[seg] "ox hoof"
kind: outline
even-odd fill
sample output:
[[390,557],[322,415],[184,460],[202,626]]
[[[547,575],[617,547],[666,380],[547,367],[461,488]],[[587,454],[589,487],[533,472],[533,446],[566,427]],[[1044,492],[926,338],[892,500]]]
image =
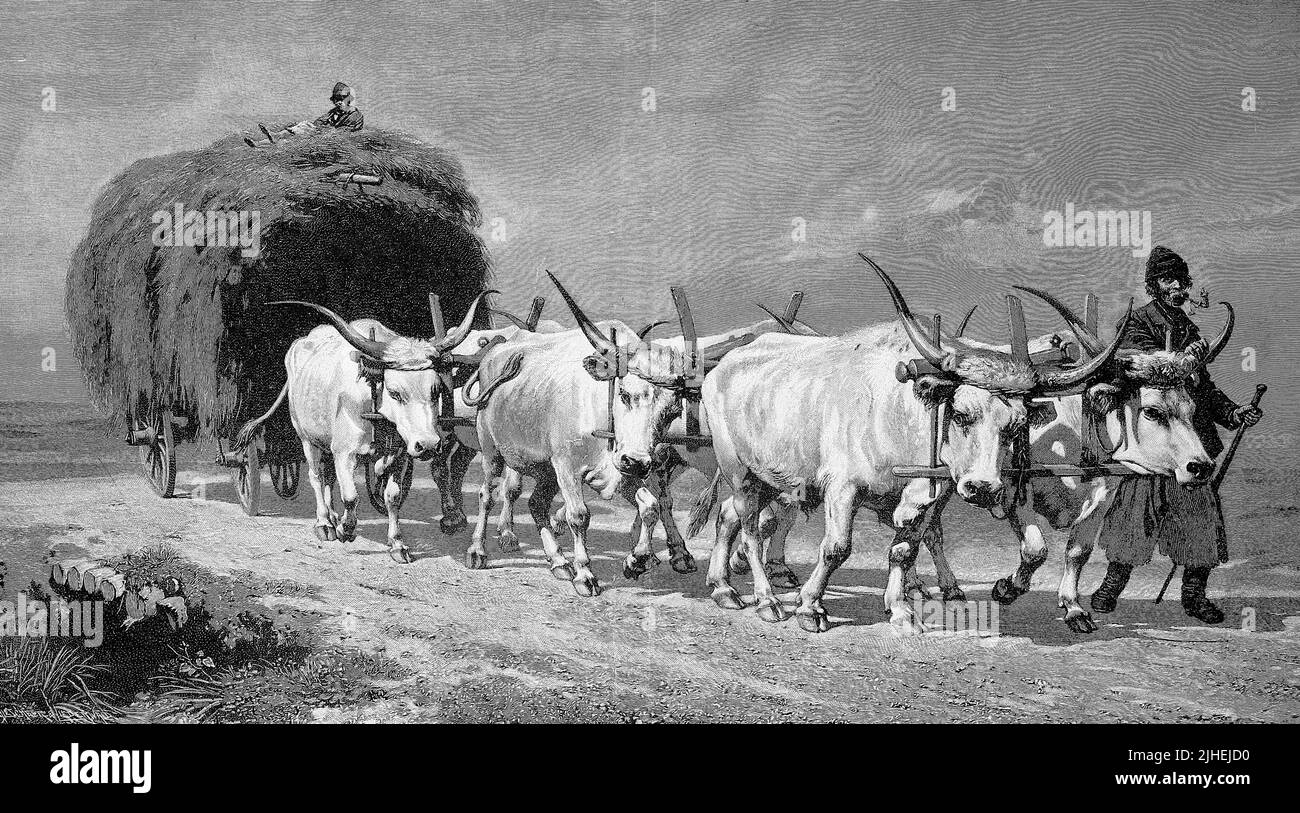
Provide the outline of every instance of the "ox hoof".
[[1026,590],[1015,586],[1010,579],[1004,577],[999,579],[995,584],[991,592],[993,599],[1004,605],[1010,604],[1026,592]]
[[574,570],[570,564],[564,563],[565,564],[552,565],[550,569],[552,574],[555,579],[562,581],[570,582],[574,580],[576,575]]
[[829,620],[825,610],[811,610],[800,608],[795,614],[800,627],[807,632],[814,633],[823,633],[829,630]]
[[893,633],[897,636],[902,636],[907,637],[922,634],[925,630],[918,622],[913,614],[910,611],[905,613],[901,612],[891,614],[890,622]]
[[795,575],[791,569],[783,563],[768,563],[765,569],[772,587],[785,588],[798,588],[800,585]]
[[766,622],[775,623],[783,622],[789,618],[790,614],[779,601],[773,598],[761,600],[755,609],[759,617]]
[[389,557],[399,564],[410,564],[412,560],[409,549],[404,545],[398,545],[389,548]]
[[736,574],[745,574],[749,572],[750,568],[748,558],[743,555],[733,555],[729,562],[729,566],[732,572]]
[[446,535],[452,535],[458,532],[467,526],[467,519],[463,514],[458,516],[450,516],[444,515],[439,520],[439,527],[442,533]]
[[601,588],[597,580],[594,576],[583,577],[575,576],[571,581],[574,591],[581,597],[588,598],[597,596],[601,593]]
[[354,525],[353,527],[345,527],[339,530],[337,534],[338,541],[345,543],[353,542],[356,538],[356,529]]
[[716,588],[712,594],[712,598],[716,605],[724,609],[733,610],[738,610],[743,609],[745,605],[739,594],[730,586]]
[[624,578],[633,580],[637,579],[644,574],[654,566],[658,564],[657,559],[651,554],[644,556],[638,557],[630,553],[625,559],[623,567],[623,574]]
[[314,534],[319,541],[334,541],[338,538],[335,529],[332,525],[318,525],[314,527]]
[[674,555],[670,561],[671,566],[674,571],[680,574],[688,574],[698,571],[693,557],[689,553],[683,550],[679,555]]
[[516,535],[513,531],[507,530],[503,530],[498,536],[497,540],[500,551],[506,553],[511,553],[520,551],[520,545]]
[[943,600],[950,602],[967,602],[966,596],[959,586],[954,586],[946,589],[941,588]]
[[472,550],[468,550],[465,555],[465,566],[469,569],[474,570],[487,568],[488,558],[486,553]]
[[1076,608],[1067,611],[1065,618],[1065,622],[1068,628],[1074,632],[1088,634],[1096,631],[1098,627],[1093,621],[1090,614],[1080,608]]

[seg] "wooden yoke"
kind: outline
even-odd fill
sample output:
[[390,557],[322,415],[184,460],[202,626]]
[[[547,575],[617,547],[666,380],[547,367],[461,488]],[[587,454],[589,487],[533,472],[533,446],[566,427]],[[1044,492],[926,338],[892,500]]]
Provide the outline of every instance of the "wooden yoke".
[[[447,420],[454,418],[454,382],[450,371],[439,369],[437,373],[443,385],[442,390],[439,394],[438,414],[440,419]],[[429,293],[429,304],[435,341],[441,341],[446,335],[446,329],[444,315],[440,306],[440,298],[437,294]]]
[[535,330],[538,324],[546,302],[546,298],[538,296],[533,299],[532,305],[529,313],[525,321],[526,329],[531,332]]
[[[941,414],[942,406],[937,403],[929,408],[930,414],[930,431],[929,464],[932,469],[937,469],[939,465],[939,452],[942,426],[941,421]],[[933,318],[933,332],[932,337],[935,344],[941,346],[942,336],[941,330],[942,324],[942,318],[940,314],[936,313]],[[930,482],[930,499],[937,499],[939,482],[937,478],[931,477]]]
[[685,444],[689,451],[695,451],[700,443],[689,439],[701,436],[699,393],[703,382],[703,364],[699,357],[698,336],[684,288],[672,286],[670,291],[677,310],[682,331],[685,359],[688,366],[687,375],[684,380],[685,388],[682,398],[682,407],[687,439]]
[[621,357],[623,353],[622,348],[618,346],[617,328],[611,327],[610,338],[615,347],[615,375],[610,378],[608,383],[607,406],[607,425],[606,430],[607,450],[613,451],[616,443],[615,420],[615,408],[617,393],[618,374],[622,372],[623,363]]

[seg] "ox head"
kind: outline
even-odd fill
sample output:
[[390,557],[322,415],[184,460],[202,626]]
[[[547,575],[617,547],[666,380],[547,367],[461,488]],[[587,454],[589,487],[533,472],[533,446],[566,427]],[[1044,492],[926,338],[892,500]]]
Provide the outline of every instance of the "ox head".
[[709,347],[695,360],[672,348],[645,341],[640,335],[620,337],[625,342],[618,342],[602,333],[557,279],[548,272],[594,351],[582,360],[584,370],[597,381],[615,381],[616,396],[613,405],[615,436],[613,463],[621,474],[642,479],[649,473],[655,449],[669,426],[682,412],[682,399],[687,383],[697,372],[695,365],[712,361],[753,337],[744,337]]
[[921,369],[900,364],[898,379],[913,381],[914,392],[926,406],[939,406],[945,410],[945,441],[940,454],[957,486],[959,496],[977,506],[988,507],[1001,503],[1006,489],[1001,473],[1012,439],[1032,426],[1050,420],[1050,410],[1031,401],[1074,389],[1098,374],[1118,350],[1119,337],[1089,362],[1066,368],[1035,364],[1031,361],[1020,300],[1007,296],[1012,335],[1009,353],[973,345],[954,338],[936,341],[910,311],[897,286],[881,268],[864,255],[858,255],[872,267],[885,284],[908,337],[927,365]]
[[268,303],[274,305],[298,305],[311,308],[322,314],[339,333],[365,360],[362,367],[382,370],[382,388],[378,403],[378,413],[392,423],[405,443],[408,454],[419,459],[429,459],[440,442],[442,433],[437,420],[437,405],[439,397],[448,384],[445,376],[453,362],[451,352],[469,333],[477,311],[483,299],[494,291],[485,291],[473,300],[461,324],[437,341],[400,336],[387,340],[377,340],[363,334],[330,309],[313,303],[297,301],[280,301]]
[[[1087,408],[1116,421],[1122,436],[1113,458],[1138,473],[1175,477],[1181,486],[1191,487],[1209,482],[1216,465],[1207,454],[1192,423],[1195,404],[1187,388],[1195,376],[1216,358],[1230,339],[1236,316],[1228,303],[1221,302],[1228,310],[1228,321],[1213,341],[1199,340],[1182,351],[1167,350],[1148,352],[1126,349],[1116,354],[1107,379],[1088,387],[1085,400]],[[1086,354],[1096,353],[1101,344],[1085,323],[1065,305],[1048,294],[1029,288],[1023,289],[1043,299],[1060,313],[1075,334]]]

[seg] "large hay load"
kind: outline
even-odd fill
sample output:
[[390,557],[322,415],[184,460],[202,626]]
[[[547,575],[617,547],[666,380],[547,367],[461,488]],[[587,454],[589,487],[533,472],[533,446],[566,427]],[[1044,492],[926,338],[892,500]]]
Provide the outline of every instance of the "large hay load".
[[[252,150],[236,135],[205,148],[139,160],[113,179],[95,204],[88,233],[75,251],[67,279],[66,310],[76,354],[93,400],[111,414],[115,429],[128,431],[163,408],[181,417],[179,432],[198,441],[229,438],[243,420],[268,408],[284,382],[283,357],[290,343],[321,322],[303,309],[263,306],[273,300],[296,299],[320,303],[351,319],[373,316],[404,335],[432,335],[428,295],[436,292],[449,319],[459,320],[490,277],[489,263],[475,229],[480,222],[477,201],[467,188],[460,165],[446,152],[398,132],[379,130],[349,132],[330,130]],[[256,256],[232,238],[213,233],[212,224],[252,224],[254,211],[260,226]],[[340,184],[339,172],[373,176],[378,185]]]

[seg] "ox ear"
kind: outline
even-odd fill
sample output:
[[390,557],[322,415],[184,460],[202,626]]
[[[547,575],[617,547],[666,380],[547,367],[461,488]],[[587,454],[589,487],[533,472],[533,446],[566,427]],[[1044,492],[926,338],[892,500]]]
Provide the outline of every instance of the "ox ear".
[[1122,402],[1122,388],[1112,383],[1102,382],[1092,386],[1087,390],[1085,401],[1087,408],[1099,415],[1104,415],[1119,408]]
[[1030,401],[1027,405],[1027,419],[1030,426],[1035,428],[1045,426],[1057,419],[1057,410],[1053,401]]
[[921,375],[915,379],[913,386],[914,394],[928,407],[936,406],[950,399],[958,386],[957,382],[949,378],[935,375]]
[[617,353],[595,352],[584,357],[582,363],[584,370],[594,379],[598,381],[608,381],[618,376]]

